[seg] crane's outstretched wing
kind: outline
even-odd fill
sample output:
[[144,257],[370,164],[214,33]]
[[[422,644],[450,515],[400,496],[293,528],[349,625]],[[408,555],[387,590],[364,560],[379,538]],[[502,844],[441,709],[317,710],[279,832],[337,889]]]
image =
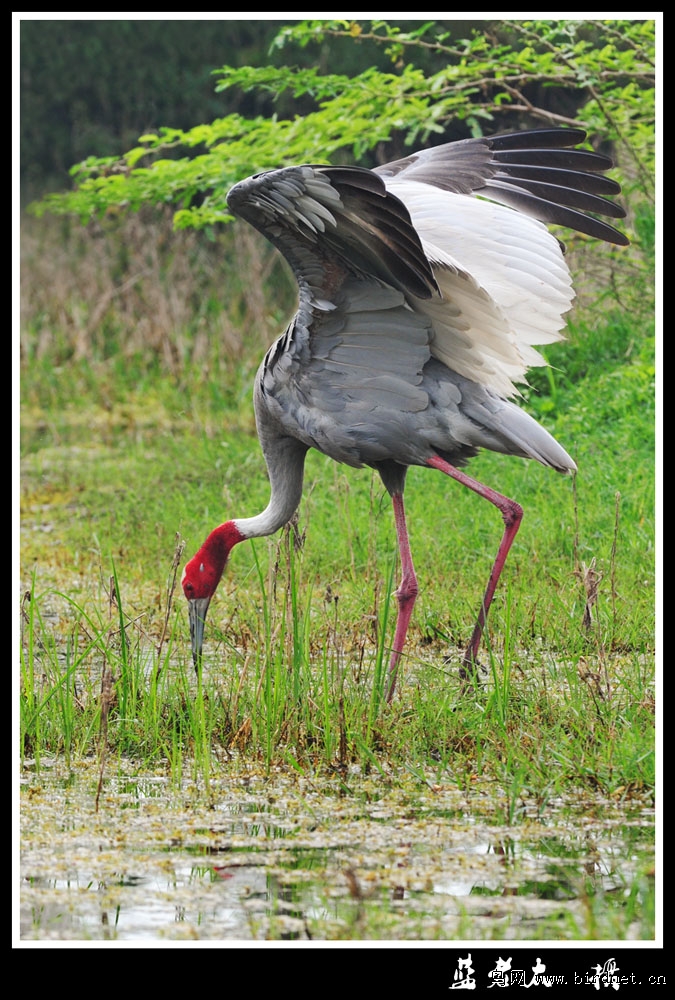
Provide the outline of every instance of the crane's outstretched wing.
[[[602,173],[612,164],[605,156],[571,147],[586,136],[580,129],[543,129],[451,143],[425,150],[371,171],[362,168],[303,165],[264,172],[239,183],[228,194],[228,207],[264,234],[285,255],[299,284],[300,302],[297,318],[283,340],[285,354],[277,347],[269,361],[282,366],[322,361],[344,388],[357,393],[364,385],[383,384],[389,376],[407,384],[402,398],[422,406],[420,358],[435,357],[457,373],[504,396],[514,395],[529,366],[545,363],[532,346],[558,340],[574,295],[559,243],[543,223],[563,225],[611,243],[627,244],[625,236],[589,213],[621,218],[623,210],[604,196],[618,193],[618,185]],[[384,308],[377,290],[384,285],[400,294]],[[411,350],[408,368],[404,359],[408,326]],[[373,349],[379,338],[379,358]]]

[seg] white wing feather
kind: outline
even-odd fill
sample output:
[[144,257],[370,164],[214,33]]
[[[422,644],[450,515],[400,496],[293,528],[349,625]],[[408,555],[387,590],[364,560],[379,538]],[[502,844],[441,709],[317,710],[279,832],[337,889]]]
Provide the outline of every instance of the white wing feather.
[[518,392],[513,382],[523,381],[528,368],[546,363],[532,345],[561,340],[564,318],[574,299],[571,278],[559,244],[544,224],[507,207],[470,196],[439,190],[421,183],[387,177],[387,188],[405,203],[433,268],[443,299],[415,300],[415,309],[431,319],[435,331],[431,353],[458,373],[503,395],[512,396]]

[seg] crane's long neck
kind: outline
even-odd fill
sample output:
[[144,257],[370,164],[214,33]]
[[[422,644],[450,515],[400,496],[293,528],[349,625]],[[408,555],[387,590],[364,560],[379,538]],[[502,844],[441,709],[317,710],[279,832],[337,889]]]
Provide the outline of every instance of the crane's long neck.
[[269,473],[271,488],[271,497],[268,505],[262,513],[254,517],[224,522],[212,531],[194,557],[187,563],[183,573],[182,583],[185,594],[196,608],[195,601],[201,602],[197,612],[202,623],[210,600],[223,574],[231,549],[237,544],[249,538],[272,534],[289,521],[300,503],[303,479],[304,461],[308,446],[285,436],[261,434],[261,442]]
[[272,534],[288,522],[299,506],[302,493],[305,456],[309,446],[292,438],[260,434],[261,442],[270,480],[271,494],[268,505],[262,513],[253,517],[235,520],[234,525],[244,539]]

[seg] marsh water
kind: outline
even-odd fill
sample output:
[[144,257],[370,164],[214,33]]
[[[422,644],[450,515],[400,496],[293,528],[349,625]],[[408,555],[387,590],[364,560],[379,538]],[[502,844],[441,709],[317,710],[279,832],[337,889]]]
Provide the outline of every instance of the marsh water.
[[96,761],[66,767],[25,761],[20,780],[20,937],[22,941],[303,941],[394,940],[404,941],[491,940],[540,941],[619,938],[638,941],[653,936],[654,811],[637,797],[628,802],[581,795],[541,802],[509,797],[492,782],[477,781],[471,789],[458,789],[451,776],[348,772],[307,777],[290,770],[258,774],[232,760],[206,782],[196,774],[180,780],[161,772],[137,774],[131,762],[119,761],[100,787]]

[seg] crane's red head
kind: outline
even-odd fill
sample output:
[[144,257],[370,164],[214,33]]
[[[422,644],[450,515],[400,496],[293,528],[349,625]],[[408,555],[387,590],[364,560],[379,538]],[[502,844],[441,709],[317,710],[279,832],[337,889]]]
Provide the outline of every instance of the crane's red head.
[[189,614],[193,659],[196,669],[201,657],[203,643],[205,620],[210,601],[220,581],[230,552],[234,545],[243,540],[245,536],[239,531],[234,522],[229,521],[214,529],[196,554],[185,566],[181,581],[184,593],[189,603]]

